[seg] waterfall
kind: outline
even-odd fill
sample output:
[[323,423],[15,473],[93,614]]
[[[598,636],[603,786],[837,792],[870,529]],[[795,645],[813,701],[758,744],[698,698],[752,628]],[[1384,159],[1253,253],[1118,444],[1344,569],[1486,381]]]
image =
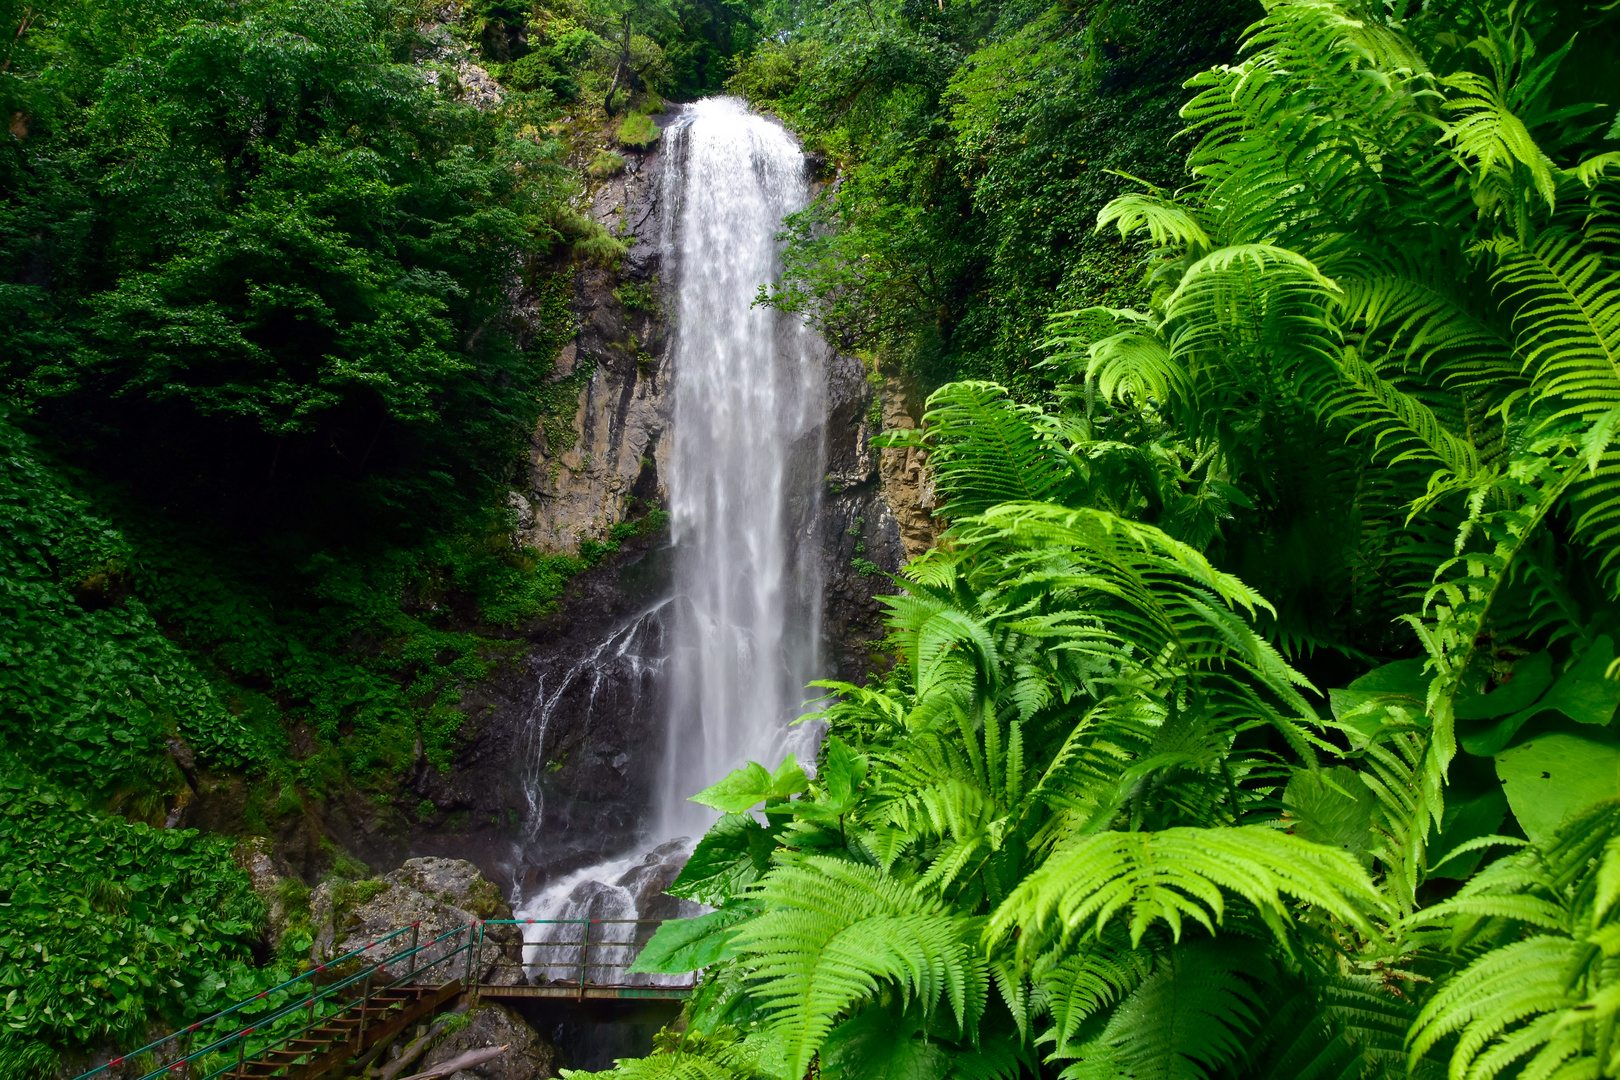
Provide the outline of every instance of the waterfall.
[[[773,765],[792,745],[787,726],[800,710],[805,683],[815,675],[821,585],[808,537],[819,492],[823,376],[814,347],[818,341],[801,323],[753,303],[760,286],[777,278],[781,220],[805,205],[808,194],[803,155],[784,129],[750,112],[736,98],[712,98],[689,107],[671,131],[664,190],[670,207],[665,265],[676,266],[674,450],[668,473],[678,595],[686,600],[677,613],[659,826],[665,837],[703,830],[713,816],[686,798],[752,758]],[[791,469],[809,457],[814,469]]]
[[[818,733],[791,724],[802,710],[805,683],[817,675],[821,585],[815,530],[824,468],[824,346],[800,321],[753,303],[760,289],[779,276],[781,219],[805,205],[809,195],[803,155],[788,133],[731,98],[711,98],[683,108],[665,134],[661,240],[667,310],[671,316],[674,396],[670,461],[660,463],[669,494],[674,555],[674,595],[612,633],[550,687],[539,687],[531,720],[534,768],[541,768],[547,727],[557,708],[595,710],[604,672],[664,710],[664,742],[645,757],[659,771],[656,801],[643,819],[641,852],[574,871],[519,903],[520,916],[537,920],[653,918],[695,914],[696,906],[661,895],[715,814],[686,799],[752,758],[773,768],[790,751],[808,765]],[[544,979],[547,962],[572,962],[556,932],[535,927],[526,954],[533,976]],[[662,679],[664,692],[641,695],[646,678]],[[630,935],[635,928],[614,922],[616,935]]]

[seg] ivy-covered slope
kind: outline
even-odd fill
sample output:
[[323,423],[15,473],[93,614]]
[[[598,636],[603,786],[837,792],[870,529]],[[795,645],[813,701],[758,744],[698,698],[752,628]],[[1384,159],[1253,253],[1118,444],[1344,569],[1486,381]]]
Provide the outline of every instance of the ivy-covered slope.
[[28,1078],[55,1066],[59,1046],[95,1045],[109,1038],[128,1045],[142,1041],[150,1025],[208,1014],[280,980],[282,969],[257,967],[251,947],[266,910],[231,857],[231,841],[186,830],[167,830],[96,812],[79,795],[8,759],[0,759],[0,995],[4,995],[4,1019],[0,1029],[0,1074]]

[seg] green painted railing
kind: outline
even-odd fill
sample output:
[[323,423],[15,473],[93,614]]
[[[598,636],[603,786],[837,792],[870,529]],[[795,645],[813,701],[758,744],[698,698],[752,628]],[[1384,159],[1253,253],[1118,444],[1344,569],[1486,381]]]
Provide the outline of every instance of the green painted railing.
[[[524,941],[525,954],[518,963],[526,972],[538,969],[539,977],[553,984],[577,987],[580,998],[584,997],[588,984],[603,988],[627,989],[645,986],[664,986],[670,989],[691,989],[692,979],[676,984],[635,984],[622,981],[646,941],[641,939],[641,927],[658,928],[666,919],[589,919],[555,920],[515,919],[511,920],[488,920],[484,925],[579,927],[578,937],[550,938]],[[627,941],[614,940],[609,936],[601,936],[593,942],[591,933],[595,927],[634,927]],[[573,978],[550,976],[552,970],[570,974]],[[532,961],[526,954],[530,948],[538,952]],[[608,977],[591,978],[593,970]],[[497,970],[503,962],[496,960]]]
[[[575,989],[582,1001],[588,988],[651,991],[689,991],[693,983],[640,985],[611,980],[615,972],[622,980],[643,945],[641,926],[659,927],[666,920],[604,919],[547,920],[516,919],[479,921],[452,929],[425,943],[419,942],[419,922],[406,926],[184,1028],[81,1074],[74,1080],[90,1080],[151,1054],[152,1066],[133,1080],[212,1080],[316,1029],[322,1022],[407,983],[422,985],[426,974],[442,967],[442,984],[461,976],[463,986],[476,995],[480,982],[494,983],[503,967],[515,968],[516,983],[527,983],[529,970],[538,968],[547,984]],[[552,960],[539,955],[532,962],[521,952],[516,960],[498,956],[487,966],[481,961],[488,927],[505,925],[521,927],[578,926],[579,936],[522,941],[523,950],[579,950]],[[244,1026],[242,1011],[260,1001],[307,985],[308,991],[296,1000]],[[368,959],[366,953],[409,933],[410,945],[379,959]],[[593,942],[593,927],[634,927],[627,942],[601,935]],[[426,966],[418,966],[419,955],[453,939],[458,942]],[[376,974],[402,962],[408,964],[406,974],[378,984]],[[357,960],[357,969],[322,985],[319,980]],[[572,974],[573,978],[552,978],[544,973],[556,970]],[[594,971],[609,975],[609,979],[591,978]],[[361,1034],[366,1020],[362,1007]],[[205,1070],[193,1075],[193,1065]]]
[[[194,1062],[205,1068],[194,1080],[211,1080],[316,1028],[322,1021],[369,1001],[379,994],[409,982],[421,982],[423,975],[463,954],[470,983],[474,958],[483,936],[477,923],[457,927],[425,943],[418,943],[420,923],[413,923],[160,1039],[81,1074],[76,1080],[88,1080],[146,1055],[173,1058],[139,1075],[136,1080],[179,1077],[192,1080]],[[308,995],[238,1029],[240,1013],[256,1002],[301,985],[308,985]],[[368,960],[364,954],[404,934],[411,934],[411,945],[377,960]],[[418,969],[418,955],[455,938],[466,938],[439,958]],[[388,965],[409,961],[407,974],[377,986],[375,976]],[[359,969],[321,986],[316,980],[358,959]],[[452,982],[456,965],[446,967],[444,982]],[[344,994],[355,986],[361,989],[355,996]],[[207,1061],[216,1054],[224,1060]]]

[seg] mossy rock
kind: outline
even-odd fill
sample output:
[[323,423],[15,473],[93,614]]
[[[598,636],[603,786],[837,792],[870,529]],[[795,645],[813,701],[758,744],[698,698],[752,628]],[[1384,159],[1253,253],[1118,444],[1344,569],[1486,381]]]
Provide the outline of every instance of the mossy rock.
[[598,179],[605,179],[621,172],[625,166],[625,160],[623,156],[613,150],[603,149],[596,154],[587,167],[587,173],[592,177]]
[[616,138],[621,146],[637,149],[644,149],[656,143],[662,133],[657,124],[653,122],[650,116],[642,113],[630,113],[620,124]]

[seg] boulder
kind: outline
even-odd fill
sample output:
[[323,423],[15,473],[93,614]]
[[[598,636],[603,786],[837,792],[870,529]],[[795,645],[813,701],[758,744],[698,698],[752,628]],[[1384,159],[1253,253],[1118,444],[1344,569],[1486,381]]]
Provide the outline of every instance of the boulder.
[[[366,958],[379,961],[409,948],[413,935],[409,929],[383,941],[392,932],[416,925],[415,938],[421,949],[415,959],[416,982],[435,983],[466,977],[469,970],[465,951],[457,954],[471,932],[481,940],[472,968],[476,979],[487,984],[515,985],[526,981],[521,962],[522,934],[512,925],[483,926],[480,915],[454,901],[470,903],[494,916],[509,916],[509,909],[499,902],[496,890],[470,863],[447,859],[416,859],[383,878],[354,882],[330,880],[317,887],[311,897],[312,961],[322,965],[349,953],[363,951]],[[389,963],[389,971],[398,978],[413,970],[407,959]],[[406,881],[420,883],[433,892],[414,887]]]
[[509,1050],[497,1058],[453,1074],[452,1080],[547,1080],[558,1075],[559,1056],[555,1047],[541,1036],[524,1020],[500,1004],[487,1003],[474,1010],[471,1021],[466,1027],[446,1036],[423,1056],[420,1062],[412,1067],[414,1071],[425,1072],[470,1050],[507,1045]]
[[482,919],[512,919],[512,909],[502,898],[496,886],[485,878],[473,863],[459,859],[429,857],[408,859],[400,868],[382,876],[382,880],[402,885],[469,912]]

